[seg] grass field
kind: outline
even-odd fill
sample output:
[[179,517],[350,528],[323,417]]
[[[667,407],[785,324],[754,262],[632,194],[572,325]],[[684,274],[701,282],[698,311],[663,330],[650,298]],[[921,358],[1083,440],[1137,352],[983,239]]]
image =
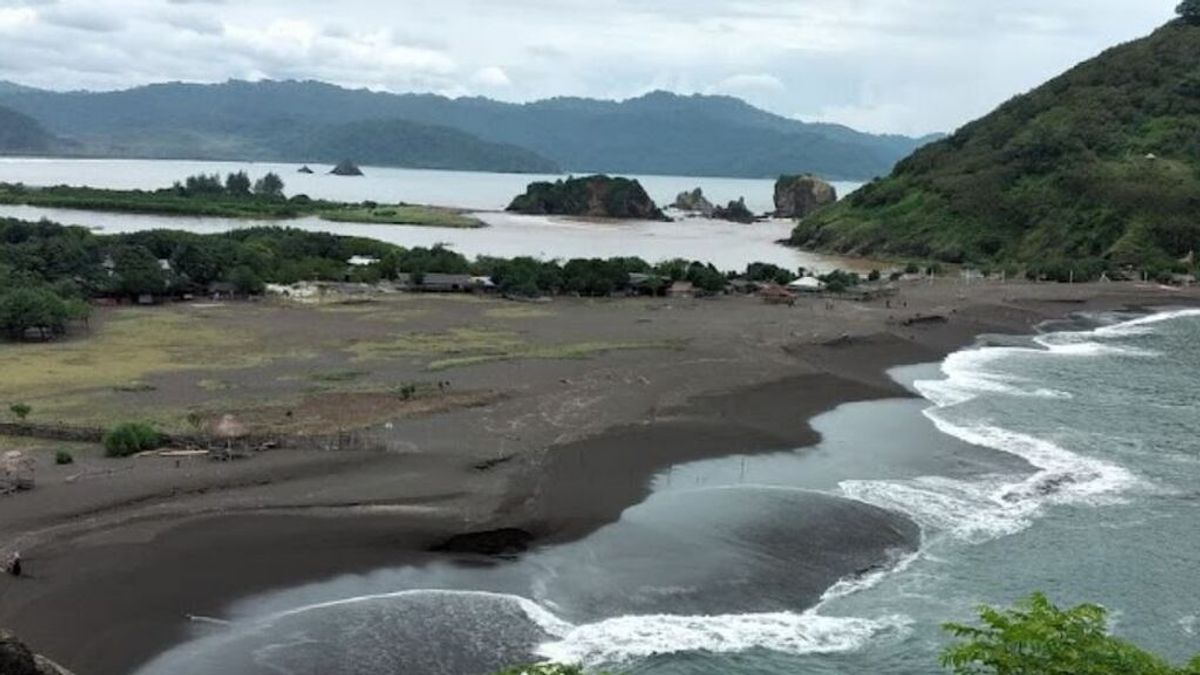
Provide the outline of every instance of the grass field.
[[352,206],[324,211],[319,214],[322,219],[335,222],[421,226],[466,229],[487,227],[482,221],[456,210],[429,206],[406,205],[383,205],[375,207],[358,207]]

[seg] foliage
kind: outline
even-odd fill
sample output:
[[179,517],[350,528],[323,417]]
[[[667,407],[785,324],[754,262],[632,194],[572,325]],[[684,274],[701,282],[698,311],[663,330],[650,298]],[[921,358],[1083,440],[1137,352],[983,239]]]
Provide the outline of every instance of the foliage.
[[108,457],[126,457],[141,452],[158,448],[162,442],[162,437],[153,427],[142,423],[123,423],[109,430],[103,437],[103,443]]
[[32,407],[24,403],[16,403],[11,405],[9,409],[18,420],[23,422],[32,411]]
[[1108,633],[1107,610],[1096,605],[1086,604],[1067,610],[1056,607],[1042,594],[1038,593],[1019,603],[1016,608],[1002,611],[986,606],[979,609],[982,626],[949,624],[944,628],[961,641],[946,649],[942,656],[942,664],[958,675],[1191,675],[1200,673],[1200,656],[1186,668],[1175,668],[1158,657]]
[[1185,21],[1194,24],[1200,24],[1200,0],[1183,0],[1178,6],[1176,10],[1179,16]]
[[283,199],[285,185],[281,178],[273,172],[269,172],[253,184],[253,192],[255,196],[276,200]]
[[833,251],[982,264],[1017,263],[1043,268],[1061,265],[1074,269],[1076,279],[1090,278],[1107,268],[1129,265],[1162,270],[1200,247],[1200,227],[1194,215],[1200,207],[1200,77],[1194,65],[1200,61],[1200,27],[1180,21],[1168,24],[1146,38],[1122,45],[1078,66],[1029,93],[1010,100],[988,116],[967,125],[945,140],[926,146],[898,164],[890,177],[870,183],[844,200],[805,219],[794,231],[792,243]]
[[55,454],[55,463],[58,465],[69,465],[74,463],[74,457],[69,451],[63,450],[58,450]]
[[757,282],[773,282],[782,285],[790,283],[799,277],[791,271],[773,264],[756,262],[748,265],[743,276],[746,280]]
[[30,287],[17,287],[0,294],[0,331],[14,338],[23,338],[29,330],[37,330],[43,338],[63,333],[73,310],[62,298],[44,286],[32,286]]
[[508,207],[507,211],[538,215],[566,215],[624,219],[633,218],[655,220],[667,219],[636,179],[595,175],[586,177],[562,179],[552,182],[536,182],[529,185],[525,193],[516,197]]

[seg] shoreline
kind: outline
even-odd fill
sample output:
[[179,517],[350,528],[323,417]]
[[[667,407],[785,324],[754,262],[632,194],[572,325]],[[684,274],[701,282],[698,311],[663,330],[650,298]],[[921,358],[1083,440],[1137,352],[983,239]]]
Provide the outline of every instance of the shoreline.
[[459,456],[351,457],[321,458],[304,471],[286,467],[258,467],[267,478],[252,479],[296,484],[301,492],[327,476],[360,481],[374,472],[401,471],[414,484],[427,484],[427,492],[404,500],[319,507],[291,506],[276,493],[272,504],[253,499],[209,513],[144,510],[136,519],[120,513],[109,523],[99,517],[24,552],[33,575],[29,583],[0,586],[0,623],[14,629],[37,650],[83,673],[124,673],[179,641],[192,625],[186,615],[218,616],[231,601],[254,594],[348,573],[448,559],[426,550],[452,536],[475,531],[517,527],[532,533],[536,546],[576,540],[619,517],[623,510],[647,497],[650,477],[675,464],[712,457],[773,451],[811,445],[819,438],[809,423],[813,417],[848,402],[914,396],[887,377],[895,366],[936,361],[987,333],[1027,334],[1042,322],[1078,312],[1113,310],[1140,306],[1200,303],[1197,293],[1168,295],[1154,287],[1075,286],[1077,297],[1062,293],[996,305],[970,296],[949,311],[947,322],[920,326],[870,323],[862,330],[784,340],[783,351],[796,366],[758,374],[747,384],[696,391],[654,407],[650,416],[525,453],[482,472]]

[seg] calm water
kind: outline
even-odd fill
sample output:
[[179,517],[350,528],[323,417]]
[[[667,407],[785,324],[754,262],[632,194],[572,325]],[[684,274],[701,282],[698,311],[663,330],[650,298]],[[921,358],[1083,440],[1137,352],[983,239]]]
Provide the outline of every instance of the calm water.
[[638,674],[933,673],[944,638],[938,626],[946,620],[969,620],[980,602],[1007,604],[1040,588],[1062,603],[1099,602],[1113,610],[1119,633],[1181,662],[1199,649],[1200,529],[1195,526],[1200,497],[1200,420],[1194,412],[1200,391],[1200,311],[1185,311],[1140,318],[1106,314],[1032,338],[999,338],[934,365],[899,369],[893,375],[924,397],[847,405],[816,420],[823,442],[794,452],[706,461],[679,466],[655,478],[652,497],[626,511],[619,521],[581,541],[536,552],[516,563],[481,569],[438,565],[351,576],[243,601],[229,611],[230,626],[209,631],[149,664],[140,675],[222,672],[234,674],[345,672],[365,675],[485,673],[504,663],[540,656]]
[[[371,237],[405,246],[429,246],[441,242],[466,255],[533,256],[548,258],[639,256],[651,261],[680,257],[711,262],[722,269],[739,269],[754,261],[772,262],[789,268],[804,267],[822,270],[838,268],[866,270],[870,263],[837,259],[789,249],[775,243],[789,235],[793,223],[778,220],[749,226],[699,219],[665,222],[587,223],[558,218],[526,217],[498,213],[532,181],[560,178],[547,176],[396,169],[365,167],[366,177],[350,178],[325,175],[329,167],[313,166],[316,175],[295,173],[299,165],[283,164],[140,160],[72,160],[0,158],[0,182],[18,182],[38,186],[66,184],[125,189],[156,189],[193,174],[246,170],[253,178],[274,170],[284,178],[289,193],[333,200],[420,203],[490,211],[479,216],[493,227],[475,230],[331,223],[312,218],[266,223]],[[265,223],[216,218],[176,218],[23,207],[0,206],[0,216],[53,220],[116,232],[169,228],[201,232],[217,232]],[[670,204],[677,193],[699,186],[716,203],[744,197],[755,213],[772,210],[773,182],[768,180],[651,176],[637,177],[659,205]],[[861,184],[835,183],[841,195],[849,192]]]

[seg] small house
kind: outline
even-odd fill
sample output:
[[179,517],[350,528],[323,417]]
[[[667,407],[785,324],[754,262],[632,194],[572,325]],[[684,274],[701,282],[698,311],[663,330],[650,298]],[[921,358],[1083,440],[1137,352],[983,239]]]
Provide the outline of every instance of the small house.
[[353,267],[364,267],[376,264],[380,262],[379,258],[367,256],[354,255],[346,262]]
[[692,298],[696,296],[697,292],[693,283],[686,281],[674,281],[667,289],[667,296],[675,298]]
[[761,288],[758,292],[759,297],[767,304],[784,304],[791,306],[795,304],[796,296],[790,291],[776,284],[767,284]]

